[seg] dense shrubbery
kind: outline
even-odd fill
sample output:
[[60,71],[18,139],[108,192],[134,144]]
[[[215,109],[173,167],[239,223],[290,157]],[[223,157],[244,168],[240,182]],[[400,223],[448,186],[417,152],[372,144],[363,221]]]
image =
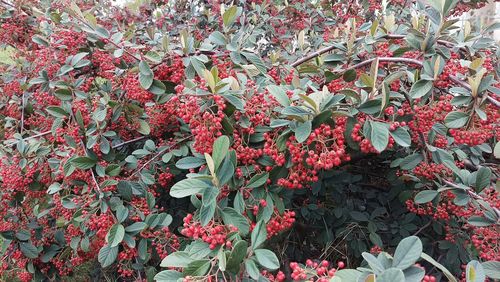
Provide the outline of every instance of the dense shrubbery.
[[0,175],[2,256],[0,277],[25,281],[95,280],[146,281],[237,281],[248,280],[383,281],[484,281],[487,277],[500,278],[498,163],[500,157],[498,57],[500,50],[490,34],[500,25],[483,26],[471,21],[459,22],[451,17],[485,4],[481,1],[431,0],[346,1],[172,1],[150,0],[132,9],[120,9],[105,1],[1,0],[0,43],[11,50],[12,62],[0,66],[0,136]]

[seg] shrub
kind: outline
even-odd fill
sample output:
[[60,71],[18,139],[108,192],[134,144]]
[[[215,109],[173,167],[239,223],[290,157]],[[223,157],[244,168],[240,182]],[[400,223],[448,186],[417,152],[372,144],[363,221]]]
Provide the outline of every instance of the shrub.
[[499,119],[498,46],[490,35],[500,24],[484,26],[475,21],[460,21],[452,16],[483,6],[486,1],[435,0],[431,1],[234,1],[137,1],[134,7],[121,9],[107,1],[5,1],[0,1],[2,9],[0,36],[2,48],[8,47],[7,64],[2,64],[0,107],[1,123],[0,174],[2,258],[1,271],[3,279],[17,278],[23,281],[99,280],[142,281],[268,281],[301,280],[330,281],[481,281],[500,278],[499,243],[500,202],[498,197]]

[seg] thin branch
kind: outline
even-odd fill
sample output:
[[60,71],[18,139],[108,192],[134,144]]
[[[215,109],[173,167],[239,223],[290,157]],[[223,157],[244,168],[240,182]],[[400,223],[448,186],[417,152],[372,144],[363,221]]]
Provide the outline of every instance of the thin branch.
[[123,142],[118,144],[113,145],[112,148],[115,149],[131,143],[132,143],[143,140],[144,139],[148,137],[146,136],[143,136],[139,137],[126,141]]
[[[94,173],[93,168],[90,168],[91,175],[94,182],[96,186],[96,188],[100,194],[102,192],[96,177]],[[83,148],[86,155],[88,156],[88,152],[86,147],[83,141],[81,141],[81,144]]]
[[21,122],[20,120],[21,124],[20,133],[23,134],[24,130],[25,113],[25,91],[23,91],[22,98],[22,107]]
[[[409,64],[414,64],[422,68],[423,64],[421,61],[414,59],[407,58],[391,57],[378,57],[379,62],[394,62],[399,63],[397,62]],[[341,71],[343,73],[351,70],[360,68],[370,64],[377,59],[377,57],[375,58],[368,59],[357,64],[347,68]]]
[[416,236],[417,235],[425,229],[431,225],[432,221],[429,220],[428,222],[413,234],[413,236]]
[[46,135],[51,133],[51,131],[45,131],[47,132],[43,132],[29,137],[22,139],[25,140],[26,140],[39,137]]
[[[291,64],[292,67],[296,67],[312,59],[337,48],[337,46],[333,45],[332,45],[316,51],[298,60]],[[387,34],[379,38],[392,39],[403,39],[408,35]],[[448,41],[442,40],[438,40],[437,43],[448,47],[454,46],[454,43]],[[358,42],[364,39],[366,37],[360,37],[355,40],[355,42]]]

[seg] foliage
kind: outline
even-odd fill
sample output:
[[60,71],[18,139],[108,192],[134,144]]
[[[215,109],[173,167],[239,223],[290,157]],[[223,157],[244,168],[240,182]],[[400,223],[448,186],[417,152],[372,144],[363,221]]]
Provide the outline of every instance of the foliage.
[[95,263],[101,265],[87,279],[120,279],[124,281],[249,281],[306,281],[484,281],[487,277],[498,280],[500,204],[498,196],[499,116],[498,46],[490,35],[500,24],[486,26],[470,21],[459,22],[453,16],[484,5],[485,1],[436,0],[428,1],[261,1],[135,1],[133,9],[121,9],[106,1],[1,1],[0,49],[10,50],[1,64],[0,105],[0,154],[2,277],[31,281],[55,281],[77,279],[73,270]]

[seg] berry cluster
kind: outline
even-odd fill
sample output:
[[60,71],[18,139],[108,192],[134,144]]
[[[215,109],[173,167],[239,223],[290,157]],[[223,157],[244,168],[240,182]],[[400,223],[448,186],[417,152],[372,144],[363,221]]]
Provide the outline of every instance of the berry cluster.
[[218,246],[222,246],[223,245],[231,249],[232,243],[227,238],[227,233],[239,230],[236,227],[232,226],[219,225],[212,221],[212,222],[205,226],[202,226],[200,222],[193,221],[193,214],[188,214],[183,220],[183,229],[181,230],[181,234],[187,237],[194,239],[200,239],[209,244],[209,248],[213,250]]

